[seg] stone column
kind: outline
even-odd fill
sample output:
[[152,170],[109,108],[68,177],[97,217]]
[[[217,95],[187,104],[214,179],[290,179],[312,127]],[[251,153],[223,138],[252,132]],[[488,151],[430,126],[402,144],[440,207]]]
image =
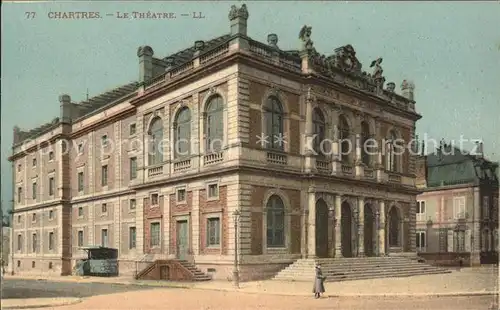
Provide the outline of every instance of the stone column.
[[[416,205],[416,201],[412,201],[409,205],[410,209],[409,210],[409,228],[410,246],[409,251],[412,252],[416,252],[416,240],[414,236],[416,235],[416,210],[417,206]],[[427,233],[426,236],[428,236]],[[426,244],[427,246],[427,241]]]
[[375,118],[376,126],[376,131],[375,135],[376,141],[378,141],[377,149],[377,153],[375,159],[376,178],[378,182],[382,182],[384,178],[384,165],[382,155],[385,146],[381,144],[384,142],[382,141],[383,137],[382,133],[381,124],[378,118]]
[[307,234],[308,242],[308,257],[312,258],[316,256],[316,212],[315,197],[315,193],[313,188],[309,188],[308,195],[308,236]]
[[379,208],[376,208],[375,211],[375,231],[372,242],[373,242],[374,246],[374,252],[376,256],[380,256],[379,234],[380,230],[380,213]]
[[358,211],[359,209],[358,216],[358,223],[359,223],[357,228],[358,236],[358,256],[362,257],[363,255],[364,257],[364,197],[358,197]]
[[476,209],[471,213],[476,216],[472,218],[472,222],[471,251],[471,265],[474,266],[480,265],[481,239],[480,240],[481,229],[480,224],[481,224],[479,216],[481,211],[480,207],[481,203],[480,194],[479,188],[475,188],[473,196],[473,203],[472,208]]
[[330,206],[328,216],[329,216],[328,233],[328,246],[329,244],[328,251],[328,257],[334,257],[335,255],[335,220],[335,208]]
[[342,257],[341,235],[341,197],[338,193],[335,197],[335,206],[334,204],[335,212],[335,258],[339,258]]
[[385,228],[385,203],[382,199],[379,202],[379,225],[378,238],[379,256],[385,256],[385,237],[386,233]]
[[362,148],[361,133],[361,123],[363,119],[363,118],[362,114],[358,114],[357,116],[356,114],[356,119],[357,125],[356,123],[355,129],[353,133],[354,137],[355,155],[354,161],[355,167],[354,166],[355,172],[355,176],[358,178],[362,178],[364,174],[363,164],[362,159]]

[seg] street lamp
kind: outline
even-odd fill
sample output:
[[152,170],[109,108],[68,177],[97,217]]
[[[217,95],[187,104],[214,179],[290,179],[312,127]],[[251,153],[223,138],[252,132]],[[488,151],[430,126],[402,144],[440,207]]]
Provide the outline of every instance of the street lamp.
[[239,280],[238,259],[238,246],[237,248],[238,242],[238,221],[240,214],[239,210],[236,210],[233,212],[235,232],[234,239],[234,243],[235,247],[234,252],[234,262],[233,277],[233,281],[236,288],[239,288]]

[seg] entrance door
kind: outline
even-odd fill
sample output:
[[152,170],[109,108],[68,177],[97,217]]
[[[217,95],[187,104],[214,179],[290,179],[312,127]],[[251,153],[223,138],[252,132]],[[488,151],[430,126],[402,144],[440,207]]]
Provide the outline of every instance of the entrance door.
[[177,250],[177,258],[182,260],[186,260],[188,253],[189,246],[188,231],[188,222],[187,220],[183,220],[181,221],[177,221],[177,231],[176,229],[177,234],[176,238]]
[[316,233],[315,231],[316,237],[316,256],[322,258],[328,257],[328,225],[329,221],[328,212],[328,208],[326,204],[323,200],[319,200],[316,204]]
[[352,235],[352,231],[353,227],[352,222],[352,214],[350,204],[344,201],[341,208],[341,237],[342,257],[353,257],[352,248],[352,241],[353,243]]
[[169,280],[169,266],[163,265],[161,266],[160,267],[160,279],[163,280]]

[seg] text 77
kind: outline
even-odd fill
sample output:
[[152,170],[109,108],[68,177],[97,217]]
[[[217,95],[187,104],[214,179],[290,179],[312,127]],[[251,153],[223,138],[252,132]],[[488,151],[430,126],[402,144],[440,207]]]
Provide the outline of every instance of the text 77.
[[27,19],[34,19],[36,15],[36,13],[34,12],[25,12],[26,18]]

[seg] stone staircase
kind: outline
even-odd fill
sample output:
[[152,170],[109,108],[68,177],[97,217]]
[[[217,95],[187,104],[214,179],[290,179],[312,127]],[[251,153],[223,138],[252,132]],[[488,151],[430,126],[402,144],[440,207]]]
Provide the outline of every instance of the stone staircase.
[[433,266],[418,261],[417,257],[393,256],[385,257],[340,258],[312,259],[300,259],[279,272],[273,279],[284,281],[313,281],[315,274],[315,266],[318,262],[322,269],[323,275],[327,277],[326,281],[330,282],[393,277],[406,277],[420,275],[450,273],[451,271],[446,269]]
[[194,275],[193,280],[194,281],[208,281],[213,279],[208,275],[204,273],[200,270],[193,264],[185,260],[177,260],[178,263],[188,270]]

